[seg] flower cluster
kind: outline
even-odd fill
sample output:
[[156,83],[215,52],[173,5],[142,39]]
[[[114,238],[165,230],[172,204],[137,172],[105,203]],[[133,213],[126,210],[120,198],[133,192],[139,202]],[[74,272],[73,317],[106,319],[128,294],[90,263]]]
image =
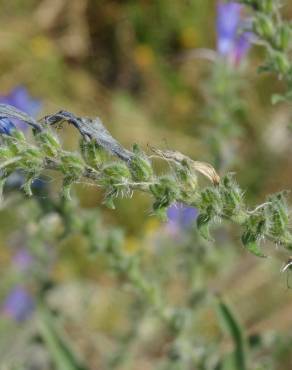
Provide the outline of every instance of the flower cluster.
[[219,54],[226,59],[232,65],[237,66],[244,58],[250,46],[251,37],[251,33],[243,30],[247,21],[242,16],[242,6],[235,2],[227,2],[219,1],[217,7],[217,49]]
[[20,322],[28,319],[31,315],[34,309],[35,305],[34,300],[31,295],[26,288],[22,285],[16,285],[11,291],[4,301],[2,308],[2,313],[8,317],[12,319]]
[[167,211],[167,217],[168,219],[166,227],[171,235],[175,235],[191,227],[194,223],[196,219],[198,214],[198,210],[194,207],[186,206],[180,203],[175,203],[169,207]]

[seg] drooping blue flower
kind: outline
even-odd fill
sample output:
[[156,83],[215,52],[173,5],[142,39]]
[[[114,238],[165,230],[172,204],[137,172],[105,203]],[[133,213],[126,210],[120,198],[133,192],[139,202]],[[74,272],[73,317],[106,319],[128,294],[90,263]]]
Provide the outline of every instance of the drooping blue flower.
[[11,132],[16,129],[16,127],[10,119],[6,118],[0,118],[0,134],[11,135]]
[[21,285],[16,285],[10,292],[4,301],[2,308],[2,313],[7,316],[16,321],[20,322],[26,320],[30,317],[34,310],[35,306],[35,302],[32,296],[25,287]]
[[238,65],[245,56],[250,46],[251,40],[251,33],[242,31],[245,21],[242,17],[242,6],[239,4],[232,1],[230,2],[224,2],[219,0],[217,4],[217,49],[218,53],[229,61],[232,65]]
[[181,229],[185,229],[191,226],[196,219],[198,215],[198,212],[196,208],[184,205],[180,203],[175,203],[169,207],[167,211],[168,223],[169,227],[172,227]]
[[[32,98],[25,87],[21,86],[16,86],[10,93],[6,95],[0,95],[0,103],[7,104],[11,105],[28,114],[34,117],[38,114],[41,108],[41,101]],[[24,131],[29,127],[23,122],[17,119],[3,118],[0,117],[0,134],[11,135],[12,130],[18,129]],[[24,178],[23,174],[19,171],[11,174],[7,179],[5,185],[6,190],[20,189],[24,182]],[[44,180],[40,179],[36,179],[32,184],[32,188],[37,191],[44,190],[46,184]]]
[[[39,100],[33,99],[29,94],[26,88],[22,86],[18,86],[12,90],[9,94],[5,95],[0,95],[0,103],[8,104],[13,106],[21,110],[34,117],[38,114],[41,108],[41,104]],[[15,125],[17,129],[24,130],[27,128],[27,125],[23,122],[19,120],[15,119],[0,118],[0,133],[4,133],[1,130],[1,126],[3,126],[2,121],[6,122],[5,125],[8,125],[8,122]],[[7,131],[11,131],[12,127]]]

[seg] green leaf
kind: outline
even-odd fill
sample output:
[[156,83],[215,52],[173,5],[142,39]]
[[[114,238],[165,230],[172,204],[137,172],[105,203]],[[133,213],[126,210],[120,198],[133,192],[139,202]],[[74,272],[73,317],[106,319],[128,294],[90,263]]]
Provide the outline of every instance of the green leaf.
[[256,242],[252,242],[245,245],[249,252],[250,252],[259,257],[265,258],[266,257],[267,257],[261,250]]
[[258,245],[256,236],[255,235],[255,234],[248,230],[244,232],[241,239],[244,245],[248,251],[255,255],[259,257],[266,257],[266,255],[264,255]]
[[233,370],[248,370],[247,363],[247,343],[245,334],[243,329],[231,308],[227,303],[220,298],[217,301],[217,311],[221,320],[222,324],[224,328],[232,338],[234,343],[234,350],[232,354],[232,358],[234,365]]
[[0,203],[2,200],[3,195],[3,191],[5,184],[5,183],[7,179],[6,177],[0,177]]
[[39,324],[41,335],[51,356],[51,358],[57,370],[87,370],[84,366],[80,364],[72,350],[66,342],[61,334],[55,326],[54,320],[51,313],[47,308],[40,304],[38,312],[39,314]]
[[200,213],[197,219],[197,227],[200,235],[205,239],[209,241],[213,241],[213,238],[210,236],[209,227],[211,219],[209,215],[208,214]]
[[106,196],[103,202],[104,205],[108,208],[114,210],[115,208],[114,200],[112,196]]

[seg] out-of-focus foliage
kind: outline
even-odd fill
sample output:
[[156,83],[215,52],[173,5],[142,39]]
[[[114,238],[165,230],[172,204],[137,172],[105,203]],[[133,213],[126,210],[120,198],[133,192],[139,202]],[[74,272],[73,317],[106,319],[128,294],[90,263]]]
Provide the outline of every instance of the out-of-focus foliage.
[[[286,283],[286,276],[279,271],[288,258],[267,243],[265,253],[272,258],[258,259],[241,247],[240,234],[236,228],[217,227],[212,231],[216,244],[198,238],[196,228],[184,220],[183,211],[177,213],[177,221],[162,223],[151,215],[151,207],[147,195],[137,194],[131,199],[115,199],[116,211],[111,211],[102,205],[103,195],[99,189],[85,182],[73,186],[71,204],[59,199],[58,193],[62,179],[49,172],[31,186],[34,197],[28,199],[14,189],[25,184],[21,173],[10,179],[5,188],[0,213],[0,261],[1,275],[0,362],[9,369],[80,369],[236,369],[243,369],[245,355],[248,369],[291,369],[291,294]],[[147,144],[167,150],[178,150],[196,160],[212,163],[220,174],[233,170],[249,204],[259,205],[269,193],[291,188],[291,113],[287,104],[270,105],[272,94],[285,94],[286,84],[271,74],[258,74],[257,69],[263,62],[264,50],[261,45],[253,47],[249,55],[236,65],[233,58],[214,64],[214,51],[216,47],[216,1],[194,0],[121,1],[68,0],[16,1],[0,0],[0,94],[7,99],[17,86],[24,86],[32,97],[28,102],[43,101],[41,116],[63,109],[91,117],[100,116],[113,134],[126,148],[136,142],[143,151],[147,151]],[[253,30],[265,39],[271,16],[253,12],[255,2],[241,14],[250,26],[250,16],[256,14],[257,20]],[[64,126],[58,133],[65,149],[76,151],[78,147],[78,137],[73,129]],[[291,19],[292,9],[287,0],[281,11],[285,19]],[[277,68],[284,63],[273,47],[270,54],[277,54]],[[157,170],[163,173],[169,170],[157,162]],[[273,31],[267,41],[273,43],[277,33]],[[222,313],[218,322],[217,310]],[[217,292],[223,299],[218,301]]]

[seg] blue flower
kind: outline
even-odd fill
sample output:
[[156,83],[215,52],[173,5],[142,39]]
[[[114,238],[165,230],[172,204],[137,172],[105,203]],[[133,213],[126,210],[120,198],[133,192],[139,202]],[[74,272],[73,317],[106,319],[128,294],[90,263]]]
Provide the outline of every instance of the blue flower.
[[12,122],[10,119],[6,118],[0,118],[0,134],[12,135],[11,134],[11,132],[16,129],[16,127]]
[[[9,94],[0,96],[0,103],[8,104],[13,106],[26,113],[32,116],[36,116],[41,109],[41,105],[40,101],[32,98],[29,94],[26,88],[22,86],[16,86]],[[15,119],[3,118],[0,117],[0,134],[11,135],[12,130],[18,129],[24,131],[27,129],[27,125],[23,122],[19,120]],[[9,176],[6,181],[5,187],[7,191],[8,190],[19,189],[24,183],[24,178],[23,174],[19,170]],[[32,188],[37,191],[41,191],[45,190],[45,181],[41,179],[37,179],[32,183]],[[1,170],[0,173],[1,176]]]
[[198,215],[198,212],[196,208],[188,206],[179,203],[175,203],[169,207],[167,211],[168,222],[168,226],[171,228],[172,227],[178,229],[185,229],[191,226],[196,219]]
[[[5,191],[14,191],[19,189],[23,186],[25,181],[25,177],[23,172],[19,170],[15,171],[17,172],[14,172],[7,177],[5,184]],[[44,177],[39,177],[35,179],[34,180],[31,185],[31,189],[32,189],[34,194],[40,196],[47,196],[48,190],[48,183],[45,179]]]
[[236,42],[236,46],[234,49],[232,57],[234,65],[235,64],[236,65],[240,64],[240,63],[246,55],[250,47],[251,43],[252,34],[249,32],[244,32],[238,37]]
[[[18,86],[12,90],[9,94],[0,96],[0,103],[8,104],[13,106],[21,110],[34,117],[38,114],[41,108],[41,104],[39,100],[32,99],[26,88],[22,86]],[[14,127],[10,127],[13,125],[20,130],[24,130],[28,127],[25,123],[19,120],[15,119],[0,118],[0,133],[5,133],[9,135],[11,131]]]
[[241,28],[245,25],[241,15],[242,9],[241,5],[232,1],[227,3],[219,1],[217,5],[217,49],[219,54],[228,60],[234,65],[238,65],[242,60],[245,56],[250,46],[251,38],[251,32],[240,32]]
[[[7,316],[16,321],[24,321],[30,317],[34,309],[34,299],[25,286],[17,284],[10,291],[4,301],[2,307],[2,313]],[[26,248],[20,248],[12,258],[12,265],[16,268],[18,272],[25,273],[29,271],[32,266],[34,262],[34,258],[28,251]]]
[[26,320],[30,317],[34,310],[35,306],[35,302],[33,298],[26,288],[22,285],[18,285],[12,289],[6,298],[3,304],[2,309],[2,313],[14,320],[20,322]]

